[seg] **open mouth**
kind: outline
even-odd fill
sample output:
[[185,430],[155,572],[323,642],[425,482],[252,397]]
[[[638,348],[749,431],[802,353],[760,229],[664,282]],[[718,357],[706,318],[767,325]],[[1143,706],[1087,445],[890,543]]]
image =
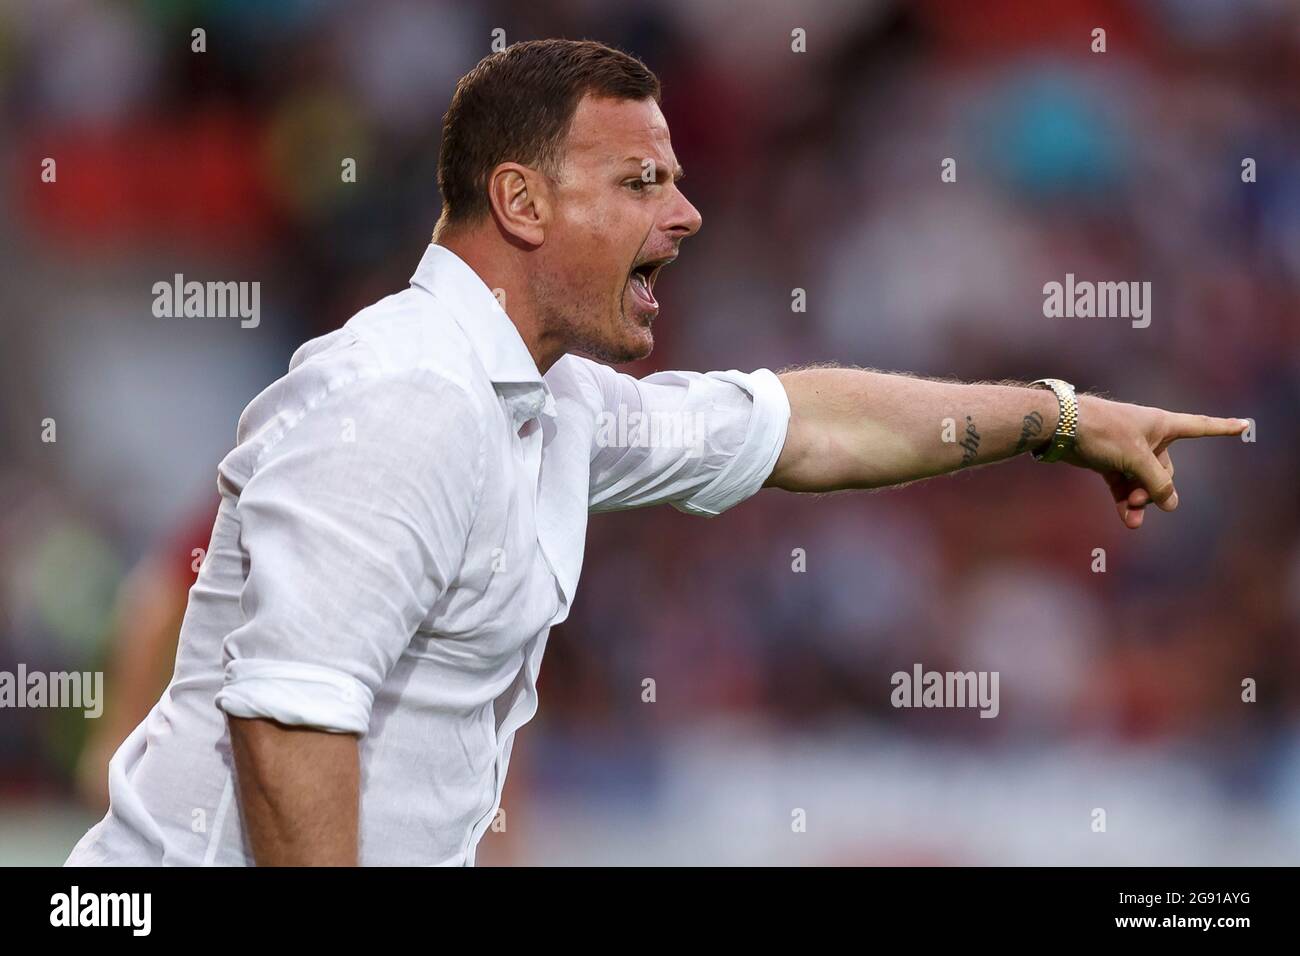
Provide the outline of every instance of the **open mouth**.
[[633,267],[629,275],[629,284],[634,295],[647,310],[658,311],[659,305],[653,294],[653,286],[660,270],[675,259],[674,255],[645,261]]

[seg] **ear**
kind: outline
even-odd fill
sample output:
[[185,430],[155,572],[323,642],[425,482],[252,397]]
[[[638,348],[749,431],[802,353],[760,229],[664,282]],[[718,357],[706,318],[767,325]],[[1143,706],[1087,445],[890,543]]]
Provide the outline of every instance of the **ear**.
[[493,215],[502,230],[530,246],[540,246],[544,241],[551,210],[550,185],[539,171],[516,163],[503,163],[494,168],[488,179],[488,198]]

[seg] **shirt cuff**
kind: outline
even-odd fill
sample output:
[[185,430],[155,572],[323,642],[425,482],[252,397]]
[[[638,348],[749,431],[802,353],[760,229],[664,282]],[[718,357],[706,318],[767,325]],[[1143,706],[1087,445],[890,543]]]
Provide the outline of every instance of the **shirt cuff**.
[[229,716],[244,718],[267,718],[286,725],[311,727],[330,732],[366,734],[374,695],[365,684],[348,674],[318,665],[293,662],[247,659],[230,661],[226,666],[224,684],[215,699],[217,706]]
[[753,405],[743,446],[722,471],[700,491],[685,501],[673,502],[674,507],[686,513],[707,516],[717,515],[755,494],[771,474],[784,445],[790,414],[790,405],[784,387],[775,373],[765,368],[747,374],[735,370],[708,372],[708,377],[730,382],[749,393]]

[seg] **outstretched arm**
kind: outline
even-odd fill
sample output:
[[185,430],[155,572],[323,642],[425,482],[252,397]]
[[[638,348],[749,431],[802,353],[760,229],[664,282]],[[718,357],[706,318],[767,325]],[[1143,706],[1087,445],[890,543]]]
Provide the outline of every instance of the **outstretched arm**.
[[[792,491],[815,492],[895,485],[1001,460],[1044,446],[1057,427],[1059,405],[1052,391],[1014,383],[956,383],[867,370],[814,367],[780,374],[792,412],[784,448],[766,485]],[[1169,512],[1178,504],[1168,446],[1179,438],[1240,434],[1249,425],[1245,420],[1182,414],[1080,394],[1078,437],[1073,451],[1062,460],[1100,473],[1107,482],[1120,517],[1129,529],[1141,526],[1144,507],[1151,502]]]

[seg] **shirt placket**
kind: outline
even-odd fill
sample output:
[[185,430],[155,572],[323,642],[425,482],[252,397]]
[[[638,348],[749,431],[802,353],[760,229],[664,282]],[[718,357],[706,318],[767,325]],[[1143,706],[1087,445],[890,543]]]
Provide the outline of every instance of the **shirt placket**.
[[[502,798],[514,732],[531,718],[532,714],[523,715],[520,710],[531,703],[535,713],[536,701],[536,656],[534,652],[542,633],[529,641],[521,651],[523,658],[521,665],[523,694],[513,701],[497,732],[497,751],[494,766],[494,797],[491,808],[473,825],[465,862],[472,864],[476,854],[477,845],[495,817]],[[536,526],[543,438],[541,423],[534,415],[520,424],[512,439],[512,452],[524,473],[531,495],[533,525]],[[542,551],[543,559],[550,563]]]

